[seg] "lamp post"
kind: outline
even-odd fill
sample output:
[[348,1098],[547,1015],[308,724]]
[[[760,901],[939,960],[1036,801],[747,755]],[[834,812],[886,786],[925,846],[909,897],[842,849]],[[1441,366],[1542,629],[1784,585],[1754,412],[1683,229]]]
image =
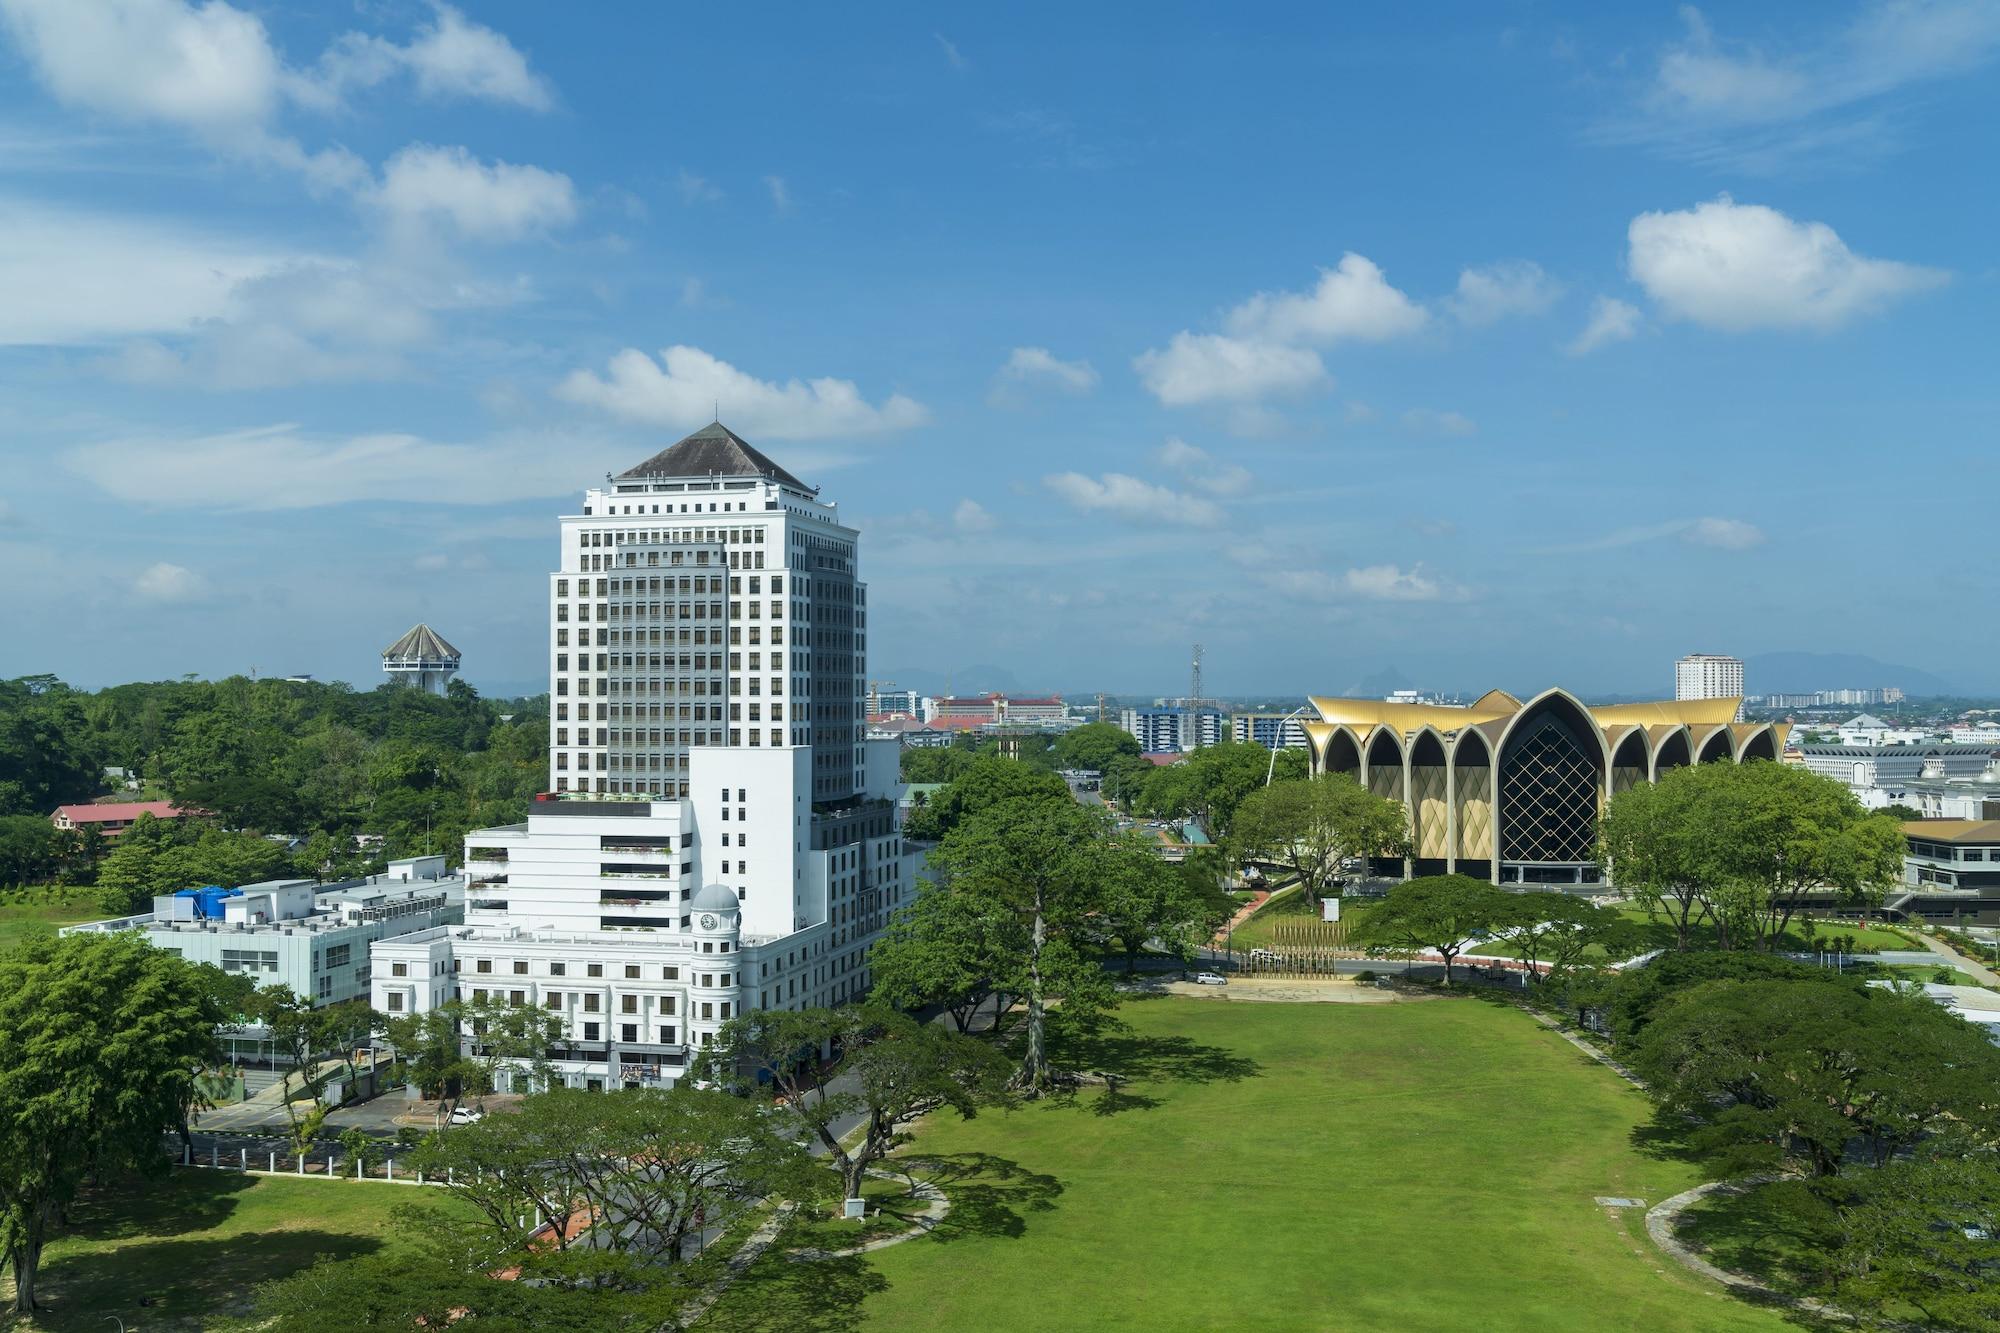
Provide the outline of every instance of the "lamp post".
[[1286,725],[1294,718],[1307,711],[1309,705],[1301,705],[1283,718],[1278,725],[1277,731],[1273,738],[1270,761],[1267,767],[1266,787],[1270,786],[1274,778],[1276,757],[1283,744]]

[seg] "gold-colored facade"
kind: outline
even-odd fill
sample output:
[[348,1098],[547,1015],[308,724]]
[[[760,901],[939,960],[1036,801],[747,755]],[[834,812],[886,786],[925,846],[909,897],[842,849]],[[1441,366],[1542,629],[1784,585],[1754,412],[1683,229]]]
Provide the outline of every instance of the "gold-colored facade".
[[1589,884],[1602,878],[1595,859],[1596,824],[1610,798],[1671,768],[1702,762],[1777,760],[1783,754],[1787,725],[1735,723],[1739,698],[1590,706],[1554,688],[1525,701],[1495,689],[1466,707],[1313,697],[1308,701],[1318,718],[1305,723],[1315,773],[1350,773],[1372,791],[1403,803],[1410,814],[1412,854],[1403,869],[1410,874],[1467,873],[1503,884]]

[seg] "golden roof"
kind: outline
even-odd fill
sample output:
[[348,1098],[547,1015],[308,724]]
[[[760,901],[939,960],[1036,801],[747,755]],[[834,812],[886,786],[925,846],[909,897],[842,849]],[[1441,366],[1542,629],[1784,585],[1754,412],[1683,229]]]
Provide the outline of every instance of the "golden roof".
[[[1524,702],[1503,691],[1493,689],[1468,706],[1405,703],[1310,696],[1308,701],[1324,723],[1349,726],[1361,733],[1380,725],[1408,735],[1429,725],[1444,733],[1510,717],[1524,708]],[[1705,732],[1734,721],[1741,699],[1731,698],[1584,706],[1602,729],[1627,724],[1649,727],[1685,725]]]
[[2000,820],[1929,819],[1902,822],[1902,828],[1907,836],[1949,843],[2000,843]]

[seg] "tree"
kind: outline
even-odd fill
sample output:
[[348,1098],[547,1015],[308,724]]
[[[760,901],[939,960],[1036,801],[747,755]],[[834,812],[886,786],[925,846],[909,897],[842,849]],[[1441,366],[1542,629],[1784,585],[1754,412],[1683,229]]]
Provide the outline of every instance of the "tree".
[[1831,1176],[1841,1168],[1850,1141],[1863,1141],[1878,1166],[1945,1123],[1990,1144],[2000,1123],[1991,1090],[2000,1082],[2000,1051],[1973,1027],[1920,996],[1871,991],[1823,980],[1712,981],[1683,991],[1662,1007],[1633,1046],[1632,1065],[1645,1081],[1664,1122],[1693,1127],[1691,1143],[1720,1157],[1729,1170],[1786,1167],[1817,1177]]
[[1377,795],[1346,774],[1328,774],[1311,780],[1276,782],[1248,794],[1235,809],[1229,843],[1240,865],[1257,860],[1285,865],[1297,878],[1306,901],[1316,913],[1321,898],[1338,883],[1341,862],[1348,857],[1400,856],[1406,852],[1409,839],[1409,819],[1402,804]]
[[[1046,1087],[1051,1077],[1047,1045],[1050,1028],[1085,1028],[1116,1002],[1116,995],[1088,950],[1097,928],[1092,918],[1103,906],[1108,870],[1108,819],[1100,812],[1065,799],[1058,802],[1028,796],[985,808],[962,821],[933,854],[932,862],[951,892],[968,894],[1005,925],[1003,956],[1012,964],[999,984],[1027,1001],[1027,1040],[1017,1083],[1034,1093]],[[1060,1015],[1051,1018],[1051,1002],[1061,1000]]]
[[1613,908],[1599,907],[1575,895],[1551,891],[1509,895],[1507,915],[1497,924],[1513,928],[1507,939],[1517,947],[1531,978],[1538,975],[1538,964],[1547,963],[1550,979],[1574,970],[1592,947],[1597,945],[1615,957],[1620,945],[1635,935],[1631,925]]
[[[323,1007],[289,987],[271,986],[254,993],[250,1009],[269,1031],[274,1045],[284,1053],[288,1066],[281,1078],[281,1100],[287,1115],[295,1151],[300,1151],[318,1132],[332,1106],[324,1095],[335,1071],[323,1065],[324,1057],[332,1053],[342,1062],[352,1083],[354,1072],[351,1047],[369,1031],[369,1015],[364,1003],[357,1000]],[[293,1093],[293,1079],[310,1104],[301,1112]]]
[[[1822,969],[1772,956],[1708,949],[1666,953],[1637,968],[1626,968],[1608,984],[1602,1003],[1612,1032],[1620,1044],[1635,1040],[1658,1013],[1687,990],[1715,980],[1775,980],[1828,981],[1828,974]],[[1842,980],[1838,983],[1859,990],[1859,980]]]
[[[1004,1098],[1008,1062],[989,1044],[874,1005],[830,1009],[753,1011],[728,1021],[703,1053],[706,1076],[720,1080],[768,1078],[807,1132],[821,1144],[839,1170],[846,1198],[859,1198],[868,1169],[906,1139],[905,1127],[917,1118],[948,1106],[967,1119]],[[859,1138],[848,1141],[836,1132],[838,1122],[851,1115],[860,1117]],[[834,1047],[843,1055],[837,1068],[821,1054]]]
[[1505,919],[1510,910],[1509,895],[1486,882],[1460,874],[1415,878],[1392,889],[1384,900],[1371,908],[1357,935],[1372,955],[1397,954],[1408,956],[1431,950],[1443,957],[1446,986],[1451,984],[1453,963],[1472,932],[1485,930]]
[[1759,761],[1743,764],[1713,763],[1669,770],[1656,784],[1640,784],[1613,798],[1600,827],[1603,852],[1620,884],[1665,913],[1675,926],[1679,948],[1686,949],[1696,925],[1712,921],[1722,947],[1774,948],[1811,891],[1833,888],[1849,903],[1872,904],[1899,878],[1905,843],[1899,822],[1889,816],[1866,813],[1846,786],[1793,765]]
[[73,834],[55,828],[45,815],[0,815],[0,888],[42,883],[55,879],[67,862],[78,854],[77,840]]
[[0,683],[0,815],[39,815],[45,819],[58,805],[87,800],[103,787],[101,762],[86,738],[87,722],[74,692],[52,677],[24,677]]
[[547,1089],[553,1082],[547,1051],[563,1037],[564,1021],[560,1014],[530,1005],[510,1003],[496,994],[483,1001],[476,999],[463,1007],[462,1018],[471,1025],[472,1063],[476,1072],[475,1085],[480,1096],[495,1091],[497,1073],[504,1068],[525,1068],[530,1090]]
[[1119,758],[1140,755],[1140,747],[1136,738],[1116,725],[1106,722],[1090,722],[1063,734],[1054,746],[1054,758],[1058,768],[1103,773]]
[[934,794],[921,810],[913,812],[905,828],[911,837],[926,840],[943,839],[967,817],[1007,802],[1040,802],[1065,805],[1075,804],[1066,783],[1052,772],[996,757],[978,757],[960,775]]
[[466,1008],[462,1001],[450,1000],[439,1006],[419,1012],[400,1015],[375,1015],[379,1030],[404,1066],[404,1076],[427,1097],[441,1101],[452,1084],[474,1081],[480,1074],[477,1064],[465,1054],[460,1025]]
[[899,768],[901,780],[908,783],[947,783],[953,781],[974,763],[974,757],[970,751],[952,746],[905,747],[900,754]]
[[198,1072],[217,1058],[216,1026],[224,1017],[194,969],[174,954],[155,949],[137,935],[121,932],[31,939],[0,953],[0,1246],[13,1270],[17,1314],[36,1309],[36,1278],[50,1227],[88,1177],[119,1168],[154,1174],[167,1168],[159,1136],[178,1121]]
[[1224,895],[1203,892],[1199,876],[1187,874],[1161,857],[1155,844],[1132,835],[1113,839],[1106,851],[1102,902],[1095,918],[1107,941],[1115,943],[1124,955],[1127,973],[1135,971],[1137,955],[1150,943],[1159,943],[1185,962],[1193,957],[1195,949],[1210,938],[1236,905]]
[[877,1002],[908,1011],[938,1005],[951,1015],[958,1032],[965,1033],[983,998],[994,991],[995,981],[1009,966],[1001,951],[1004,922],[977,899],[934,882],[922,882],[912,903],[897,913],[870,951],[869,966],[874,979],[871,997]]
[[1842,1181],[1834,1188],[1839,1247],[1834,1256],[1835,1296],[1843,1305],[1885,1315],[1894,1305],[1908,1304],[1923,1314],[1925,1327],[1988,1332],[2000,1327],[2000,1294],[1995,1291],[1992,1274],[2000,1269],[2000,1178],[1988,1148],[1927,1154]]

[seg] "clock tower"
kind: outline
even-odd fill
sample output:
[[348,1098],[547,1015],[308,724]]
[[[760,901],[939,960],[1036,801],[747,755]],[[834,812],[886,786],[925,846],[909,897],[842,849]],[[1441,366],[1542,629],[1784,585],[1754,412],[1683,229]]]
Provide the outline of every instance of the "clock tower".
[[719,883],[709,883],[696,894],[688,907],[691,917],[689,932],[695,952],[691,960],[687,991],[689,1043],[697,1048],[707,1045],[722,1024],[741,1012],[740,995],[749,978],[743,976],[743,962],[739,951],[741,906],[735,891]]

